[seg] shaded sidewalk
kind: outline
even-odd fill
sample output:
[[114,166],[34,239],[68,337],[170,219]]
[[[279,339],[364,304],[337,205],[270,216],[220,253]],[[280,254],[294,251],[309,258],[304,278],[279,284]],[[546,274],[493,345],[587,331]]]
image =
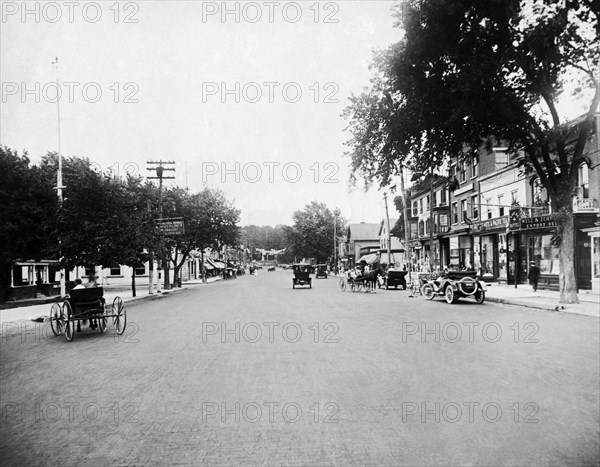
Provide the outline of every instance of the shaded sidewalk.
[[[175,288],[158,293],[148,294],[148,287],[138,287],[136,297],[132,296],[131,288],[124,290],[121,288],[105,288],[104,295],[107,305],[110,305],[117,296],[121,297],[125,303],[128,303],[143,300],[150,300],[159,299],[184,290],[191,287],[215,282],[221,278],[210,277],[205,284],[200,280],[194,280],[183,283],[181,288]],[[43,300],[38,304],[33,304],[29,301],[21,306],[4,309],[0,309],[0,326],[5,323],[23,320],[36,320],[49,317],[52,302],[56,301],[56,296],[54,298]]]

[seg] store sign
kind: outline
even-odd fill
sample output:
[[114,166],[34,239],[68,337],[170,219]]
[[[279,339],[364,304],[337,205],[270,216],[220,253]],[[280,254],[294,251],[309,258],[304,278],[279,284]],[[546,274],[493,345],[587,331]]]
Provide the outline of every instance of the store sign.
[[538,216],[526,218],[521,219],[521,230],[543,229],[547,228],[558,227],[560,222],[552,215],[545,215],[543,216]]
[[511,209],[509,213],[509,218],[508,229],[506,229],[512,231],[515,230],[519,230],[521,227],[521,211],[520,207],[515,209]]
[[498,217],[500,218],[489,219],[481,222],[475,223],[471,226],[471,230],[473,233],[500,228],[505,228],[508,224],[509,218],[508,216]]
[[172,236],[176,236],[183,235],[185,232],[183,219],[179,218],[172,218],[168,219],[162,219],[158,220],[158,226],[160,230],[163,235]]

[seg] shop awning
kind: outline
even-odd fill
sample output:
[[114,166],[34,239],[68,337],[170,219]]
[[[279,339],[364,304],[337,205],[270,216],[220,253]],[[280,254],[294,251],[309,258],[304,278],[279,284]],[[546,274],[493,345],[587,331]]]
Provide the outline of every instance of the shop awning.
[[227,266],[223,263],[219,261],[213,261],[214,264],[216,268],[221,269],[225,269],[226,267]]
[[207,270],[211,270],[215,269],[214,266],[207,261],[204,262],[204,266]]
[[379,260],[378,254],[374,253],[366,255],[365,255],[360,258],[359,262],[363,262],[364,261],[368,264],[372,264]]

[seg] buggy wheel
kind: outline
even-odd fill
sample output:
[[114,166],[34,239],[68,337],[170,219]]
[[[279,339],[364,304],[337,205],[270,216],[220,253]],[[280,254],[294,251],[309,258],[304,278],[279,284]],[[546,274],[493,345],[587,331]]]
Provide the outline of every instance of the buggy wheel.
[[435,296],[433,288],[431,284],[426,284],[422,286],[421,292],[424,297],[429,300],[433,300]]
[[114,298],[112,309],[113,319],[113,323],[116,331],[118,335],[122,335],[124,333],[127,321],[126,316],[126,310],[122,300],[119,296]]
[[350,288],[352,292],[354,292],[356,288],[356,285],[353,281],[350,285]]
[[485,291],[482,290],[478,290],[474,295],[474,297],[477,303],[480,304],[484,303],[485,299]]
[[64,324],[63,305],[57,302],[52,304],[50,314],[50,325],[53,333],[56,337],[64,332]]
[[106,307],[107,306],[103,305],[103,310],[102,315],[97,318],[97,321],[100,332],[103,333],[106,331],[107,326],[107,322],[108,320],[106,316]]
[[75,334],[75,322],[72,308],[69,302],[65,301],[63,304],[63,316],[65,321],[64,328],[64,333],[67,341],[73,341]]
[[456,301],[458,300],[457,294],[454,290],[451,285],[447,285],[445,291],[445,297],[448,304],[452,304],[457,302]]

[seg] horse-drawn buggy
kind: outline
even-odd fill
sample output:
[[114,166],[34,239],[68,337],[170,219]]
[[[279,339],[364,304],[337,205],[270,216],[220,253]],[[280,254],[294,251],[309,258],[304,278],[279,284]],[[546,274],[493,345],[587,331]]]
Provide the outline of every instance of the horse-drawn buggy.
[[294,264],[292,267],[294,276],[293,279],[293,288],[296,288],[297,285],[307,285],[312,289],[312,280],[310,276],[313,267],[309,264]]
[[357,291],[374,292],[377,285],[378,276],[383,275],[383,269],[378,268],[365,273],[356,271],[349,271],[349,274],[345,277],[341,278],[339,284],[342,291],[344,291],[349,288],[353,292]]
[[479,305],[485,301],[486,286],[484,282],[480,281],[476,271],[449,271],[442,274],[435,280],[427,280],[420,290],[424,297],[431,300],[437,296],[443,296],[449,304],[455,303],[461,298],[473,298]]
[[114,299],[110,311],[106,305],[102,287],[93,287],[91,288],[75,289],[71,290],[69,295],[62,301],[53,303],[51,307],[50,320],[51,329],[56,336],[64,333],[67,340],[72,341],[76,333],[75,324],[80,332],[81,321],[88,320],[103,333],[107,330],[108,319],[112,318],[112,323],[118,335],[124,334],[127,320],[125,307],[122,299],[118,296]]

